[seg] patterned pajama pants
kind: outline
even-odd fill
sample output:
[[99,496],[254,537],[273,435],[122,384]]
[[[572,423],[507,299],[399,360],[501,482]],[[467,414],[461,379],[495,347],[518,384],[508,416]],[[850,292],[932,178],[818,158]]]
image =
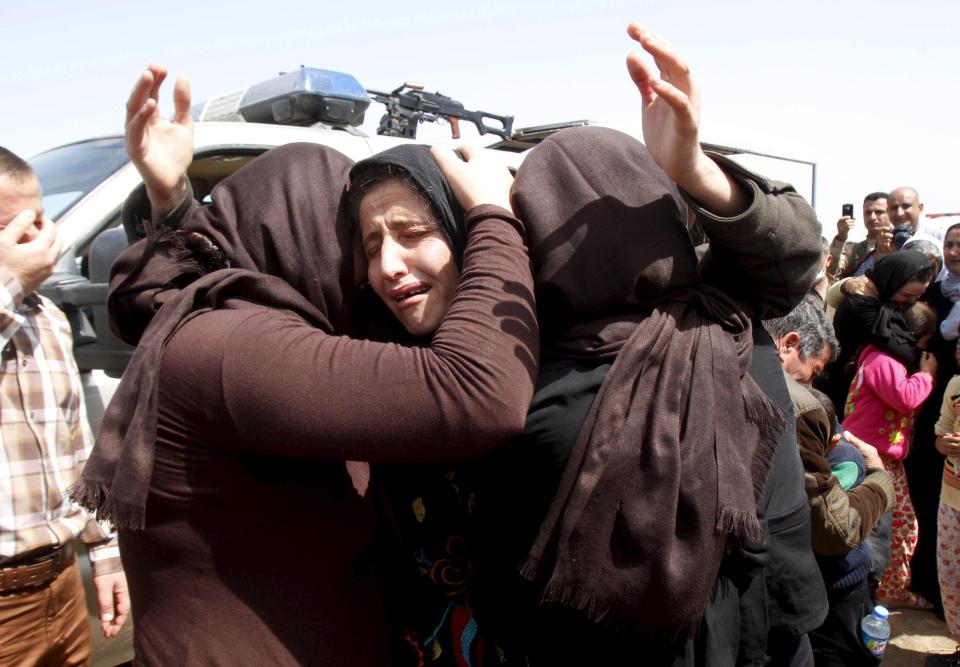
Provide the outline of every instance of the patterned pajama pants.
[[951,635],[960,643],[960,512],[941,502],[939,506],[937,548],[938,576],[947,625]]
[[908,596],[911,579],[911,560],[915,550],[918,538],[918,523],[910,495],[906,474],[901,461],[883,457],[883,462],[892,479],[896,498],[892,513],[891,557],[877,590],[876,597],[888,600],[902,600]]

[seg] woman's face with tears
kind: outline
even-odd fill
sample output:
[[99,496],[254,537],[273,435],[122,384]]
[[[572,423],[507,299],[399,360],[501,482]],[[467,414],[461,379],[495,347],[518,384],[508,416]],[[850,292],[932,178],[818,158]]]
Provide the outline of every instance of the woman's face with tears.
[[459,272],[450,247],[426,198],[400,178],[390,178],[373,186],[361,199],[358,209],[358,217],[363,253],[368,264],[367,277],[372,288],[402,325],[414,336],[429,336],[436,330],[450,306],[460,278]]

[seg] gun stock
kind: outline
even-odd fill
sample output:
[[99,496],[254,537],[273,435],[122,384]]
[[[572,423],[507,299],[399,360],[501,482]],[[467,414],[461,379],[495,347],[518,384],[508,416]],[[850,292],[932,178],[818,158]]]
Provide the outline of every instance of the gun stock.
[[387,111],[381,119],[377,134],[410,138],[416,138],[417,127],[420,122],[437,122],[441,117],[450,122],[453,138],[459,138],[459,120],[471,121],[481,135],[494,134],[506,140],[512,136],[513,116],[504,116],[482,111],[473,111],[465,109],[463,104],[443,94],[423,92],[422,86],[406,83],[389,93],[371,90],[366,91],[375,100],[385,105]]

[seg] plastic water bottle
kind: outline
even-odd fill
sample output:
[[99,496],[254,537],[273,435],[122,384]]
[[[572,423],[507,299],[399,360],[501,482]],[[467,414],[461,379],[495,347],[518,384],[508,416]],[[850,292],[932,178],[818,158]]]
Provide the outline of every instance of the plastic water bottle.
[[861,622],[861,641],[870,653],[876,657],[882,657],[890,636],[890,626],[888,621],[889,613],[885,607],[876,604],[872,613],[865,616]]

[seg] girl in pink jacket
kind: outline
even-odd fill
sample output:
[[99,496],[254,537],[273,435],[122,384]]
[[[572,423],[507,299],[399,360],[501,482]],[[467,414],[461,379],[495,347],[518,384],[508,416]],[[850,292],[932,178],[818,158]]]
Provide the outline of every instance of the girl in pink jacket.
[[[859,355],[857,369],[846,400],[843,428],[877,448],[894,483],[896,502],[892,512],[891,556],[876,593],[877,603],[890,607],[930,608],[929,602],[909,590],[911,579],[910,564],[918,538],[917,522],[902,462],[909,452],[910,437],[915,413],[932,392],[937,361],[930,353],[922,352],[918,372],[911,373],[902,361],[871,344],[866,346]],[[918,303],[903,313],[903,318],[922,350],[936,327],[936,314],[927,304]]]

